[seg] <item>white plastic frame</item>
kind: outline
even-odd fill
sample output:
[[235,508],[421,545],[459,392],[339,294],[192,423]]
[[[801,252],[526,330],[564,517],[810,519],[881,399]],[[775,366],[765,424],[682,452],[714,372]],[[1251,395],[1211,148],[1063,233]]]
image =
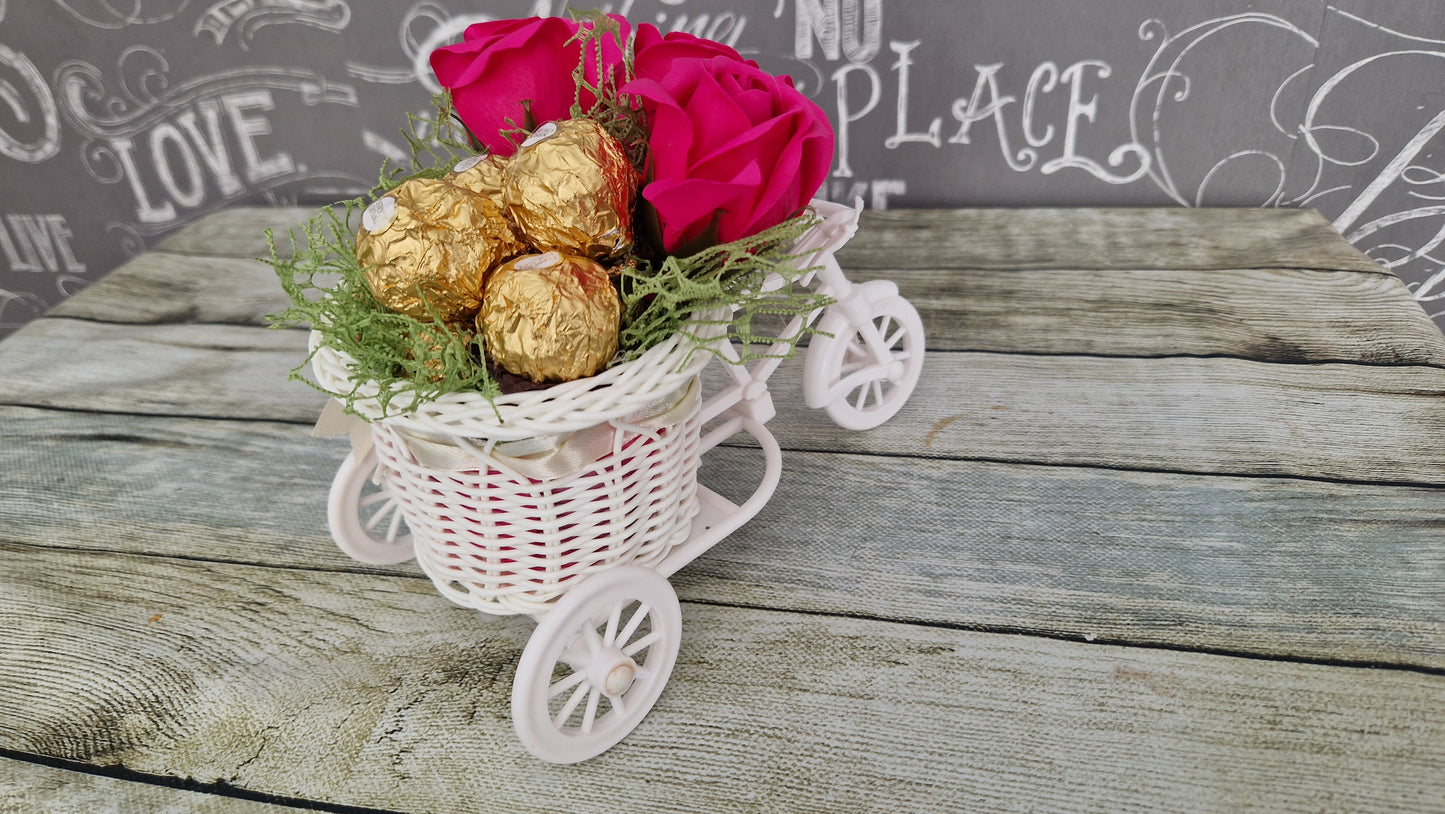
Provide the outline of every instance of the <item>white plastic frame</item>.
[[[624,565],[592,575],[533,616],[539,623],[524,652],[513,688],[513,719],[520,741],[537,757],[553,763],[574,763],[599,755],[621,740],[641,721],[663,690],[680,644],[680,610],[667,578],[755,516],[774,494],[781,476],[781,446],[765,425],[776,414],[767,383],[785,356],[786,343],[817,321],[802,375],[805,405],[823,409],[844,429],[874,428],[898,412],[919,380],[924,356],[924,333],[918,314],[890,281],[849,282],[833,255],[855,233],[862,202],[850,207],[815,200],[811,207],[824,221],[793,246],[803,266],[818,268],[801,281],[834,301],[828,308],[791,319],[773,349],[756,362],[742,365],[737,349],[724,337],[716,341],[730,382],[702,403],[700,456],[741,431],[753,436],[763,457],[763,476],[750,497],[738,504],[698,484],[699,509],[686,539],[649,568]],[[367,502],[375,507],[373,516],[387,514],[385,490],[363,496],[376,468],[374,452],[360,460],[347,459],[333,484],[328,511],[332,532],[341,550],[364,562],[399,562],[410,558],[404,532],[386,515],[379,536],[358,513]],[[465,395],[391,421],[411,429],[458,438],[458,446],[475,449],[466,436],[487,435],[501,441],[597,423],[589,413],[565,407],[529,410],[525,420],[509,423],[497,418],[497,410]],[[608,638],[619,635],[619,609],[631,606],[656,632],[643,667],[627,667],[628,652]],[[657,361],[651,368],[603,375],[638,378],[647,389],[664,390],[674,384],[649,370],[661,370],[680,353],[676,342],[649,352]],[[324,387],[345,390],[346,360],[323,347],[314,366]],[[565,691],[589,707],[551,714],[548,704],[558,691],[551,676],[560,663],[573,669]],[[521,410],[538,397],[526,396],[502,404],[503,411]],[[700,352],[684,373],[692,376],[707,362]],[[591,657],[577,652],[575,642],[593,639]],[[602,668],[590,667],[598,653],[607,656]],[[562,387],[586,392],[588,385],[573,383]],[[772,278],[764,286],[781,287],[782,278]],[[653,396],[624,396],[640,404]]]

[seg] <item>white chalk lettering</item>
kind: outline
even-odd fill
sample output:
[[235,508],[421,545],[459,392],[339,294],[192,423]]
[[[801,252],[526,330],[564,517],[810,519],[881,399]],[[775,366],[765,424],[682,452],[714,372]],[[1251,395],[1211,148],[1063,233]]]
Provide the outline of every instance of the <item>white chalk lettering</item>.
[[666,13],[659,13],[655,18],[659,28],[668,32],[681,32],[723,43],[732,47],[736,47],[747,23],[747,17],[733,12],[723,12],[715,16],[705,13],[691,17],[686,14],[680,14],[670,19]]
[[121,167],[121,174],[126,180],[137,202],[136,215],[138,221],[142,223],[164,223],[175,219],[177,215],[175,208],[168,200],[157,205],[152,202],[142,182],[141,175],[133,156],[135,145],[133,140],[127,137],[119,137],[108,141]]
[[[833,172],[834,177],[848,178],[854,175],[848,162],[850,133],[850,125],[868,115],[879,103],[881,96],[881,80],[876,70],[869,65],[850,63],[841,67],[831,75],[836,86],[837,124],[835,131],[835,152],[839,161]],[[852,110],[849,78],[856,73],[864,74],[869,83],[869,100],[860,109]]]
[[41,273],[84,273],[87,267],[76,259],[71,244],[73,235],[64,216],[57,214],[8,214],[0,225],[0,249],[9,263],[11,271]]
[[902,179],[883,179],[861,180],[853,179],[839,180],[835,179],[825,184],[818,194],[828,200],[851,205],[859,198],[866,200],[871,208],[883,210],[888,208],[891,197],[905,195],[907,191],[906,181]]
[[1052,141],[1055,131],[1053,125],[1046,125],[1043,134],[1038,136],[1034,135],[1034,120],[1037,98],[1040,93],[1050,93],[1057,87],[1059,76],[1057,65],[1051,61],[1045,61],[1036,67],[1032,73],[1025,92],[1022,115],[1022,127],[1025,140],[1033,147],[1043,147]]
[[1131,154],[1140,161],[1139,168],[1129,175],[1120,175],[1110,172],[1093,159],[1077,154],[1078,124],[1081,118],[1093,123],[1097,114],[1098,96],[1091,97],[1088,102],[1083,102],[1081,87],[1086,68],[1094,68],[1101,80],[1111,75],[1110,65],[1098,60],[1083,60],[1067,66],[1059,75],[1060,81],[1069,85],[1070,95],[1065,121],[1063,155],[1045,162],[1040,169],[1043,174],[1051,174],[1067,168],[1081,169],[1110,184],[1125,184],[1141,178],[1149,169],[1149,156],[1139,145],[1127,143],[1115,149],[1108,158],[1109,166],[1120,167]]
[[[167,194],[177,203],[186,208],[195,208],[204,202],[206,189],[199,163],[194,152],[179,129],[171,122],[160,122],[150,132],[150,151],[152,163]],[[184,181],[178,179],[170,156],[177,156],[184,167]],[[167,151],[167,145],[171,145],[173,149]]]
[[[45,81],[31,60],[24,54],[0,43],[0,65],[14,71],[18,76],[22,87],[34,96],[34,106],[28,105],[13,82],[0,78],[0,101],[5,103],[18,123],[24,125],[38,123],[39,133],[25,140],[0,128],[0,155],[28,163],[39,163],[56,155],[60,151],[59,116],[55,100]],[[0,16],[3,16],[3,3],[0,3]]]
[[[263,155],[258,139],[273,132],[270,121],[262,113],[275,107],[269,90],[257,89],[224,93],[213,99],[200,100],[174,116],[132,136],[114,137],[106,140],[136,201],[135,216],[140,223],[164,223],[177,219],[179,209],[194,209],[204,206],[210,183],[225,198],[244,192],[245,184],[255,184],[294,172],[296,167],[291,155],[285,152]],[[136,156],[138,145],[150,161],[144,171]],[[224,135],[229,128],[231,144]],[[233,153],[239,157],[239,171]]]
[[[177,124],[186,132],[200,157],[212,174],[221,193],[227,196],[238,194],[243,191],[244,185],[233,169],[228,149],[220,129],[220,104],[212,98],[198,102],[195,110],[187,110],[176,117]],[[198,111],[205,126],[205,134],[201,132],[198,121]]]
[[794,56],[800,60],[812,59],[815,39],[819,44],[826,59],[835,61],[845,57],[849,62],[857,64],[866,63],[878,54],[881,46],[882,16],[882,0],[840,0],[826,0],[797,0],[795,17]]
[[909,54],[920,45],[920,41],[909,42],[890,41],[890,49],[898,55],[898,59],[892,66],[898,75],[896,132],[885,140],[884,145],[886,149],[897,149],[902,143],[917,142],[928,143],[935,147],[941,147],[941,135],[942,117],[935,117],[931,122],[927,132],[907,132],[907,112],[909,97],[909,67],[912,63]]
[[246,116],[244,111],[253,110],[269,111],[275,107],[270,91],[263,89],[223,95],[220,100],[229,117],[237,137],[245,165],[245,175],[248,182],[254,184],[260,181],[294,172],[294,163],[289,154],[282,152],[265,159],[261,157],[255,140],[257,136],[269,135],[273,132],[269,120],[263,116]]
[[890,196],[901,196],[907,194],[907,185],[904,179],[875,179],[872,183],[872,192],[870,204],[873,209],[887,210]]
[[[974,89],[969,99],[958,98],[952,105],[952,114],[960,124],[958,131],[949,139],[949,143],[971,144],[969,132],[973,124],[990,118],[994,119],[1000,149],[1008,166],[1015,171],[1026,171],[1032,168],[1038,158],[1035,150],[1024,148],[1015,156],[1010,146],[1008,133],[1003,113],[1006,106],[1017,101],[1016,96],[1001,94],[996,76],[1004,63],[994,63],[985,65],[974,65],[977,76]],[[985,90],[988,95],[988,102],[984,102]]]

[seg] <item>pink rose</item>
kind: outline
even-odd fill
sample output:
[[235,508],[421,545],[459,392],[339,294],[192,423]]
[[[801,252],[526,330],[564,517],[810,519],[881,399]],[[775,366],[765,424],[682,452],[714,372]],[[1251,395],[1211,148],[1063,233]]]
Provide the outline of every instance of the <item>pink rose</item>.
[[834,138],[831,125],[821,109],[794,88],[790,78],[770,75],[723,46],[705,41],[663,40],[636,54],[636,78],[621,89],[640,98],[650,131],[650,162],[643,197],[656,212],[664,248],[671,253],[687,253],[704,248],[703,243],[734,241],[778,224],[799,213],[824,182],[833,156]]
[[645,23],[638,26],[634,44],[634,72],[637,77],[658,78],[666,74],[672,62],[680,59],[693,58],[704,59],[716,56],[724,56],[739,61],[744,61],[740,54],[727,45],[711,40],[700,38],[684,32],[671,32],[664,37],[654,25]]
[[[579,29],[578,24],[568,19],[535,17],[478,23],[466,28],[463,42],[434,50],[429,59],[438,81],[449,90],[456,112],[473,135],[494,154],[511,155],[517,146],[499,134],[501,130],[528,126],[528,116],[522,100],[529,101],[532,125],[571,117],[570,110],[577,93],[572,74],[581,59],[581,43],[569,42]],[[617,81],[621,80],[622,53],[615,37],[607,35],[602,44],[603,69]],[[591,84],[599,82],[595,46],[588,55],[586,77]],[[631,28],[625,19],[611,15],[620,25],[624,42]],[[584,113],[596,103],[590,93],[581,99]]]

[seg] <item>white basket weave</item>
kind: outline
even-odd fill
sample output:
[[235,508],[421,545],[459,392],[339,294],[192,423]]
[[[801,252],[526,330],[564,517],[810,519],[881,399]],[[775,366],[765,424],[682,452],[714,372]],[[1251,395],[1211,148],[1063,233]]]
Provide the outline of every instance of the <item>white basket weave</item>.
[[[587,576],[626,563],[653,565],[688,537],[698,508],[696,474],[700,456],[699,373],[713,355],[686,337],[675,336],[636,359],[588,378],[536,391],[499,396],[494,403],[475,393],[448,394],[407,414],[384,417],[375,398],[356,401],[357,410],[372,420],[372,436],[384,479],[412,532],[418,562],[444,596],[459,604],[493,614],[542,614],[553,600]],[[350,358],[320,344],[314,332],[312,366],[319,385],[336,394],[352,390]],[[587,449],[581,464],[540,474],[530,466],[538,456],[507,452],[511,449],[568,447]]]

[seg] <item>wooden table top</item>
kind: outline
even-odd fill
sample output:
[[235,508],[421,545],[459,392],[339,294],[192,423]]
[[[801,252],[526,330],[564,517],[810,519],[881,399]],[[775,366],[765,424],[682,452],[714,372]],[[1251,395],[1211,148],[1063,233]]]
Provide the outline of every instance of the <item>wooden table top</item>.
[[[857,811],[1442,811],[1445,800],[1445,340],[1397,279],[1354,251],[1315,213],[1296,210],[992,210],[871,212],[839,258],[851,279],[893,278],[922,314],[930,345],[922,380],[906,408],[883,428],[854,434],[801,405],[797,363],[773,377],[784,483],[759,517],[672,578],[684,606],[678,667],[655,710],[621,746],[576,767],[539,763],[516,740],[508,714],[512,675],[533,623],[484,616],[448,603],[415,565],[362,566],[336,550],[326,527],[326,495],[346,442],[309,437],[325,396],[286,378],[304,354],[306,332],[261,327],[284,300],[263,255],[263,229],[296,225],[309,211],[236,208],[195,223],[0,344],[0,812],[381,810],[414,812]],[[739,444],[708,453],[701,480],[721,492],[748,481],[757,453]]]

